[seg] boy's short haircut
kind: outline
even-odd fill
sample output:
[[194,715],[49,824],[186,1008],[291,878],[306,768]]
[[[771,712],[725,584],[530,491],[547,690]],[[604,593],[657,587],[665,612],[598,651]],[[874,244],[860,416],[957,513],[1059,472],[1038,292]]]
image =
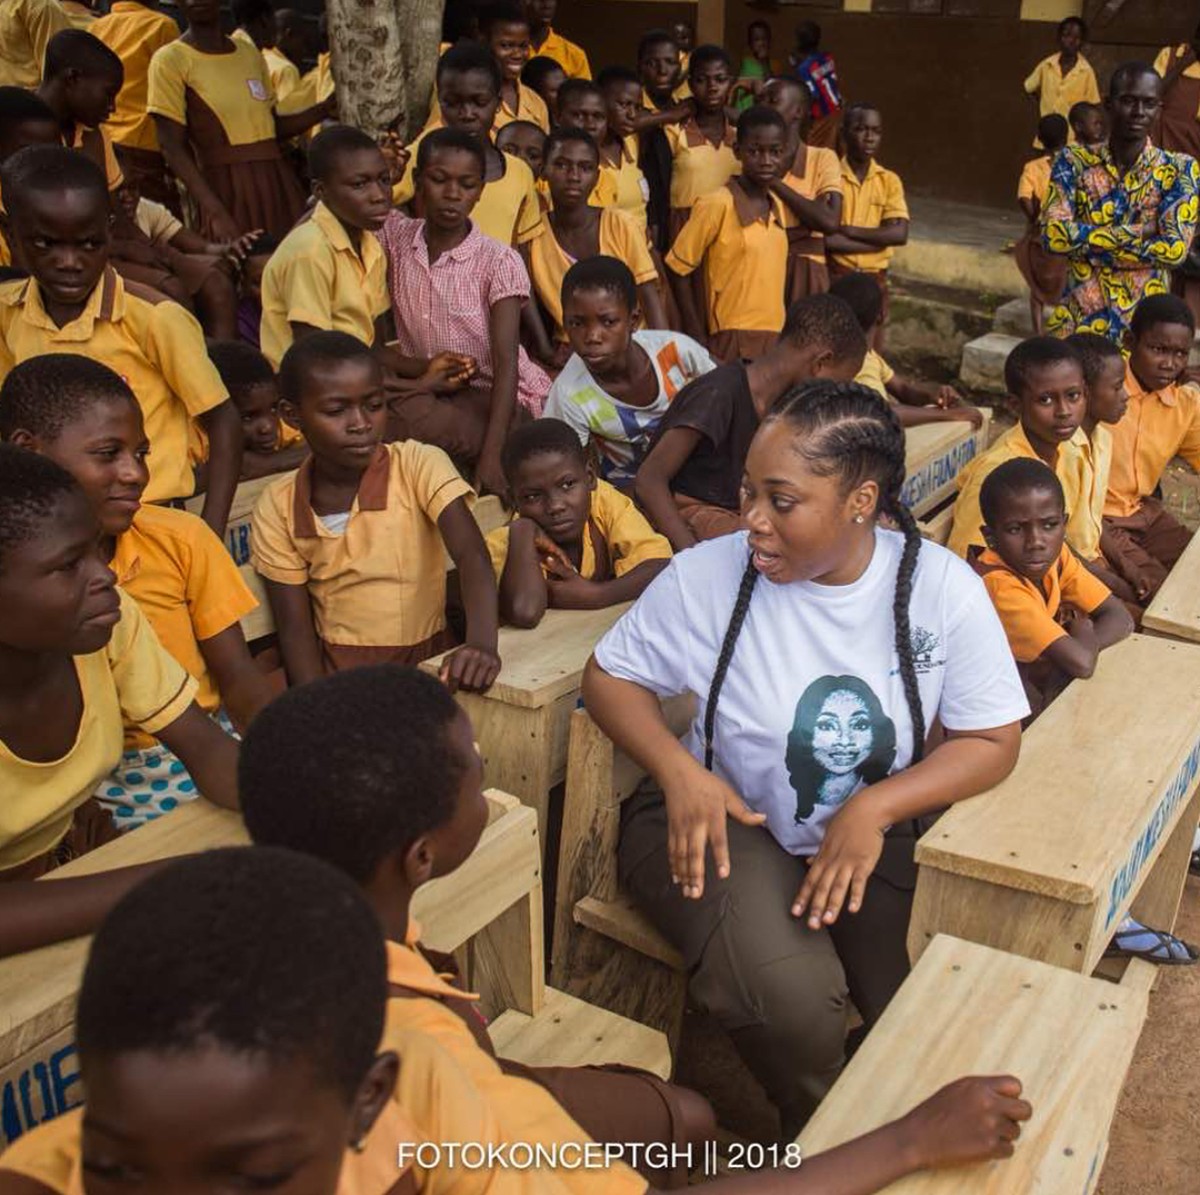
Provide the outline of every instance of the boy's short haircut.
[[123,378],[105,364],[77,354],[51,353],[30,358],[14,367],[0,386],[0,439],[8,440],[17,430],[25,430],[45,440],[56,440],[64,428],[100,402],[118,402],[137,403],[135,395]]
[[480,10],[479,21],[481,32],[488,37],[495,26],[508,24],[529,26],[529,20],[522,8],[515,4],[502,1],[486,5]]
[[547,135],[540,126],[531,121],[521,119],[511,121],[502,127],[495,135],[495,142],[499,148],[501,143],[510,139],[504,135],[523,132],[527,133],[532,132],[537,134],[544,141]]
[[787,124],[776,109],[767,105],[755,104],[741,113],[736,124],[736,137],[739,142],[745,140],[753,131],[770,128],[776,130],[785,138],[787,134]]
[[1076,350],[1082,366],[1086,384],[1090,387],[1096,382],[1106,361],[1113,360],[1124,362],[1124,357],[1119,346],[1108,338],[1095,333],[1077,332],[1066,338],[1066,343]]
[[980,509],[985,525],[996,528],[1005,499],[1035,490],[1048,491],[1056,497],[1061,508],[1065,511],[1065,498],[1062,486],[1054,471],[1041,460],[1019,456],[1004,462],[989,473],[983,482],[979,494]]
[[602,69],[596,77],[596,82],[602,91],[606,91],[611,87],[618,85],[627,85],[632,84],[641,87],[641,81],[636,71],[632,68],[622,65],[611,65]]
[[559,89],[557,102],[560,110],[564,104],[574,97],[579,97],[590,94],[597,95],[603,102],[603,93],[599,85],[591,80],[579,78],[567,78]]
[[229,340],[208,342],[208,355],[231,397],[257,386],[274,384],[276,376],[268,360],[262,352],[246,342]]
[[330,862],[360,884],[368,883],[386,856],[407,850],[417,838],[447,823],[454,816],[457,794],[467,762],[452,751],[447,734],[461,711],[443,684],[418,670],[390,664],[356,668],[287,690],[260,713],[246,733],[240,752],[238,776],[244,819],[254,843],[285,847]]
[[279,390],[281,399],[298,406],[303,394],[308,373],[314,366],[340,364],[352,361],[365,360],[378,369],[378,362],[370,347],[351,334],[332,329],[313,333],[293,343],[285,353],[280,363],[279,376]]
[[336,162],[341,155],[354,152],[371,151],[381,152],[376,141],[360,128],[339,124],[324,128],[313,138],[308,151],[308,165],[310,174],[314,179],[327,180]]
[[1010,352],[1005,362],[1004,370],[1005,382],[1008,393],[1017,399],[1024,395],[1031,371],[1045,368],[1065,362],[1073,362],[1083,368],[1078,351],[1065,340],[1042,336],[1025,339]]
[[672,33],[663,28],[656,28],[648,31],[639,38],[637,49],[636,61],[641,62],[651,48],[664,44],[669,44],[678,51],[678,42]]
[[807,95],[807,88],[796,76],[792,75],[783,74],[781,75],[771,75],[764,82],[764,86],[769,85],[775,85],[793,89],[803,94]]
[[770,37],[771,31],[771,27],[768,21],[757,19],[750,22],[747,27],[747,36],[751,35],[756,29],[761,29],[766,31]]
[[555,146],[573,144],[580,144],[588,146],[599,162],[599,150],[595,141],[590,134],[580,129],[569,127],[558,127],[549,134],[545,143],[545,155],[548,160]]
[[82,152],[57,145],[36,145],[22,148],[0,166],[0,188],[3,192],[4,202],[10,216],[19,212],[30,194],[61,193],[69,191],[91,191],[107,208],[109,201],[107,182],[104,172],[98,164]]
[[796,347],[804,347],[813,344],[823,344],[828,346],[835,359],[840,361],[864,357],[868,348],[866,337],[853,310],[845,300],[827,293],[800,298],[788,308],[780,339]]
[[36,535],[44,524],[55,516],[61,499],[69,495],[83,495],[73,475],[46,456],[5,443],[0,443],[0,571],[9,550]]
[[1056,113],[1052,113],[1039,119],[1037,136],[1046,150],[1055,151],[1066,145],[1070,131],[1070,127],[1066,118]]
[[484,149],[480,141],[476,136],[461,129],[445,127],[431,132],[422,139],[418,147],[414,173],[419,174],[426,170],[433,154],[439,151],[452,150],[470,154],[477,162],[481,175],[486,171],[486,159]]
[[579,260],[569,268],[562,282],[562,301],[565,308],[568,297],[580,291],[595,290],[615,295],[623,301],[630,313],[638,307],[637,284],[632,272],[626,263],[617,258],[602,254],[594,257]]
[[554,453],[573,458],[586,468],[587,456],[576,432],[565,422],[552,418],[539,418],[518,427],[510,433],[503,447],[501,459],[502,470],[507,481],[512,485],[516,472],[525,461],[537,455]]
[[375,1058],[383,1028],[387,996],[385,940],[377,918],[355,885],[327,864],[286,850],[236,847],[209,851],[176,861],[139,884],[116,905],[93,938],[78,1000],[76,1037],[85,1072],[90,1059],[138,1052],[182,1054],[212,1048],[280,1063],[306,1062],[318,1083],[352,1099]]
[[807,20],[798,24],[796,28],[796,43],[798,49],[814,52],[819,48],[822,37],[822,27],[815,21]]
[[0,91],[0,129],[13,125],[27,122],[40,121],[53,122],[56,126],[59,122],[52,109],[36,94],[23,88],[12,86],[1,86]]
[[723,47],[712,44],[706,44],[697,47],[691,52],[688,62],[688,71],[689,75],[708,65],[719,63],[725,66],[731,71],[733,70],[732,58]]
[[43,73],[46,79],[52,79],[73,68],[84,76],[102,76],[120,80],[124,79],[124,66],[120,57],[98,38],[82,29],[69,28],[61,30],[50,38],[46,48]]
[[1114,70],[1110,78],[1108,93],[1109,98],[1114,99],[1120,95],[1121,89],[1134,79],[1141,78],[1145,76],[1152,76],[1159,81],[1161,94],[1161,78],[1150,63],[1138,60],[1124,62]]
[[878,323],[883,311],[883,293],[875,277],[868,273],[855,271],[838,278],[829,288],[829,293],[845,301],[851,308],[864,332],[869,331]]
[[1067,116],[1067,120],[1070,127],[1076,127],[1092,110],[1098,106],[1088,101],[1084,100],[1077,102],[1070,107]]
[[540,90],[547,78],[557,70],[565,74],[561,65],[554,59],[547,56],[538,55],[530,58],[522,69],[520,79],[522,83],[536,90]]
[[1061,37],[1071,25],[1077,25],[1080,30],[1082,40],[1087,41],[1089,30],[1086,22],[1082,17],[1076,16],[1068,16],[1060,21],[1057,27],[1057,36]]
[[449,74],[461,75],[476,72],[484,73],[492,80],[494,91],[499,94],[503,80],[501,69],[494,55],[486,47],[474,42],[455,44],[441,56],[437,64],[436,77],[438,85]]
[[859,101],[848,105],[844,110],[843,119],[843,127],[849,127],[853,117],[869,112],[873,112],[882,115],[880,107],[872,101]]
[[1195,319],[1188,305],[1178,296],[1167,294],[1160,294],[1143,298],[1136,307],[1130,323],[1131,332],[1135,338],[1139,338],[1156,325],[1171,325],[1186,326],[1195,334]]

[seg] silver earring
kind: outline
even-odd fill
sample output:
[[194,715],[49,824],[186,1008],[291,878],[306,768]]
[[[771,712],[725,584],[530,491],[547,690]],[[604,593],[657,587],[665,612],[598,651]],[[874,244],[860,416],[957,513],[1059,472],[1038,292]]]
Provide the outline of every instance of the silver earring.
[[854,516],[854,522],[857,524],[861,524],[865,521],[864,517],[861,513]]
[[364,1153],[366,1149],[366,1143],[365,1136],[361,1136],[351,1144],[351,1148],[353,1152],[360,1155]]

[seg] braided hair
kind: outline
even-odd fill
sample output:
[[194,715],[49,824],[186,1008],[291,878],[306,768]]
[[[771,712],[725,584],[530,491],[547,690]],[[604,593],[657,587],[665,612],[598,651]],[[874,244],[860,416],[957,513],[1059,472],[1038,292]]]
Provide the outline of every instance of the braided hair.
[[[924,755],[926,725],[913,655],[909,609],[914,576],[922,541],[914,516],[900,499],[905,476],[905,440],[899,420],[889,405],[873,391],[856,383],[841,383],[818,380],[795,386],[778,400],[763,422],[763,426],[782,419],[797,433],[797,452],[815,475],[839,478],[845,493],[871,479],[879,485],[878,511],[895,522],[905,537],[893,601],[894,639],[900,674],[913,728],[912,763],[920,762]],[[711,770],[717,702],[759,577],[752,561],[747,561],[710,684],[705,714],[705,767]]]

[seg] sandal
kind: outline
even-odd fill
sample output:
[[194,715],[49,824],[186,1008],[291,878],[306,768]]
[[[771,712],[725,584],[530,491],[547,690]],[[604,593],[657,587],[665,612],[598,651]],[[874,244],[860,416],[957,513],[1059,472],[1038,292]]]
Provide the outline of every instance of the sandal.
[[1150,963],[1163,966],[1182,966],[1194,964],[1200,957],[1200,952],[1188,943],[1167,932],[1154,929],[1143,925],[1131,918],[1126,918],[1115,934],[1104,954],[1105,958],[1138,958]]
[[1189,874],[1193,875],[1200,876],[1200,850],[1196,850],[1191,853],[1189,864]]

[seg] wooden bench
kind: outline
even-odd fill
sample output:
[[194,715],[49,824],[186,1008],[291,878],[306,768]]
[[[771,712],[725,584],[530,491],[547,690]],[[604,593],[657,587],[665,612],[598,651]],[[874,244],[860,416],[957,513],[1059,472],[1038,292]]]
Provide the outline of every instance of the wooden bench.
[[991,413],[985,411],[983,423],[976,430],[967,422],[950,422],[926,424],[905,429],[906,453],[906,477],[901,495],[903,501],[919,519],[955,493],[956,478],[964,466],[988,446]]
[[[1090,975],[1097,966],[1115,928],[1127,911],[1149,925],[1169,931],[1175,923],[1200,807],[1200,647],[1137,634],[1103,652],[1093,679],[1072,682],[1025,735],[1016,769],[996,788],[953,806],[920,840],[915,851],[919,871],[908,941],[909,955],[916,961],[938,933],[946,933]],[[1130,964],[1125,981],[1149,984],[1155,973],[1153,966]]]
[[954,514],[954,498],[953,496],[916,521],[922,536],[944,547],[947,543],[953,526]]
[[1034,1110],[1010,1158],[937,1172],[923,1172],[886,1187],[888,1195],[1010,1195],[1015,1192],[1093,1192],[1102,1168],[1110,1125],[1147,1011],[1148,993],[1117,988],[1104,981],[938,934],[797,1141],[806,1156],[829,1149],[895,1119],[947,1083],[962,1076],[1011,1073],[1019,1077]]
[[[459,869],[420,888],[413,901],[412,914],[422,925],[422,941],[435,950],[458,955],[467,986],[483,995],[482,1011],[497,1018],[489,1025],[499,1054],[532,1065],[621,1062],[668,1075],[671,1057],[665,1036],[545,986],[540,851],[535,813],[510,795],[488,791],[489,822],[473,854]],[[31,1127],[63,1112],[82,1101],[73,1035],[74,1010],[89,943],[80,938],[0,961],[0,1148]],[[239,815],[197,800],[52,873],[54,877],[68,877],[225,846],[249,844]]]
[[1147,631],[1193,642],[1200,642],[1200,535],[1195,535],[1144,613],[1142,627]]
[[[567,760],[568,719],[578,703],[582,672],[597,642],[630,606],[626,603],[594,611],[547,610],[540,624],[534,629],[500,628],[498,648],[503,667],[494,685],[484,694],[459,693],[457,698],[471,720],[484,764],[485,783],[511,793],[538,811],[539,829],[545,835],[549,790],[564,779]],[[426,660],[420,667],[436,676],[445,655]]]

